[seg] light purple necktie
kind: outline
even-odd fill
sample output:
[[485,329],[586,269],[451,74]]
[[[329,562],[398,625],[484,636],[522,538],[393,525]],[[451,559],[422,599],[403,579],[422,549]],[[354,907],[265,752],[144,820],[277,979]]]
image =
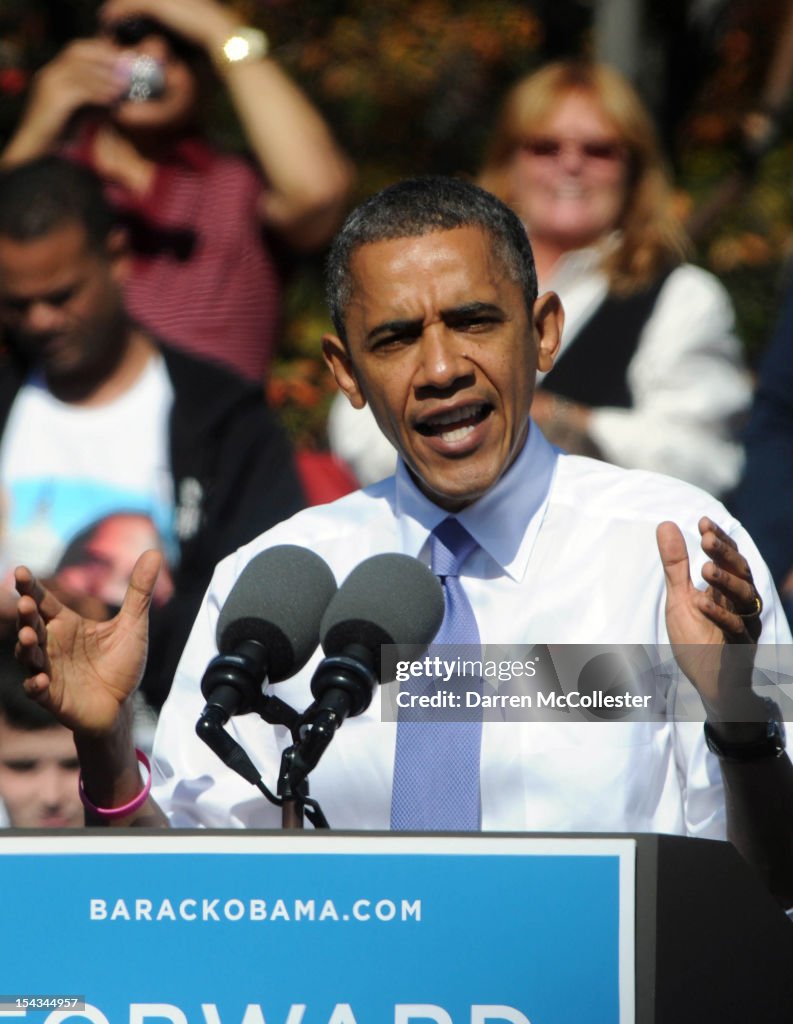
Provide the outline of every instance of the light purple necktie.
[[[481,712],[469,712],[466,720],[438,720],[444,713],[433,709],[401,713],[398,721],[390,827],[395,830],[435,830],[466,831],[479,830],[481,823],[480,788]],[[431,534],[431,567],[443,585],[445,604],[444,618],[428,655],[449,659],[459,657],[472,658],[471,646],[480,644],[479,632],[472,608],[458,578],[461,566],[478,544],[456,519],[448,517]],[[481,688],[481,680],[469,677],[442,683],[443,688],[462,692]],[[431,681],[419,678],[414,692],[422,692]],[[456,717],[465,717],[465,709],[453,713]],[[445,649],[435,650],[436,645],[451,645]]]

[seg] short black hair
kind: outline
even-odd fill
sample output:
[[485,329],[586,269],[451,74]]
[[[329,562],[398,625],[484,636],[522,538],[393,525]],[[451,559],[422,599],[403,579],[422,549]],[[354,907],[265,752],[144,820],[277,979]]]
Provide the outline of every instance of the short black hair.
[[100,251],[105,246],[108,236],[116,225],[116,218],[104,195],[102,183],[94,172],[60,156],[48,155],[0,171],[0,234],[17,242],[28,242],[44,237],[57,228],[74,223],[83,227],[90,246]]
[[491,235],[494,250],[510,277],[521,285],[529,317],[537,295],[537,276],[531,246],[523,224],[513,211],[494,195],[471,183],[455,178],[440,176],[425,176],[405,180],[385,188],[365,201],[350,214],[332,243],[326,269],[326,299],[338,337],[346,342],[344,319],[353,288],[350,266],[353,253],[363,245],[387,240],[415,237],[433,232],[465,227],[479,227]]

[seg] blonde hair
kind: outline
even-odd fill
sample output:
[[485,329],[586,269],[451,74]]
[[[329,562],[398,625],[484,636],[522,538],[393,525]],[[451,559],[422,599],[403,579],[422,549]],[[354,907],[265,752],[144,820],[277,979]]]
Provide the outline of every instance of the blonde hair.
[[510,165],[517,148],[531,135],[540,133],[558,102],[570,93],[581,93],[591,97],[611,123],[628,152],[629,168],[626,202],[619,221],[614,227],[620,231],[620,242],[607,257],[604,265],[613,292],[627,294],[646,286],[660,273],[685,260],[689,247],[688,239],[672,208],[672,192],[651,118],[633,87],[616,71],[608,66],[574,61],[554,62],[517,82],[504,99],[477,183],[514,207],[517,198],[513,193]]

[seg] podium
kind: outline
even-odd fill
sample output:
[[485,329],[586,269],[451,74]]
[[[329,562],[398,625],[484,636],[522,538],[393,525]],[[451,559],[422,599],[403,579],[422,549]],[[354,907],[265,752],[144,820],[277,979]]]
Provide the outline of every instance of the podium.
[[416,1024],[747,1024],[789,1024],[793,1018],[793,925],[728,843],[649,835],[476,834],[454,835],[316,832],[84,830],[71,832],[7,832],[0,834],[2,949],[0,953],[0,1019],[28,1019],[39,1024]]
[[748,1021],[779,1024],[793,1021],[793,922],[787,919],[762,883],[729,843],[661,835],[637,837],[637,947],[636,965],[637,1021],[653,1024],[696,1024]]

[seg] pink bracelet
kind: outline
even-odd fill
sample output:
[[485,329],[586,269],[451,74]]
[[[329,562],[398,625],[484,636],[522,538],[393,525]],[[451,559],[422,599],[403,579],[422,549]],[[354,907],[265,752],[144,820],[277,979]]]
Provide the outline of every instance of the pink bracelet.
[[111,820],[128,815],[139,809],[147,800],[152,784],[152,774],[149,760],[144,752],[136,748],[135,753],[138,762],[144,766],[148,773],[148,777],[140,793],[129,802],[121,806],[112,808],[101,808],[94,805],[86,795],[81,773],[79,779],[79,796],[86,809],[98,817]]

